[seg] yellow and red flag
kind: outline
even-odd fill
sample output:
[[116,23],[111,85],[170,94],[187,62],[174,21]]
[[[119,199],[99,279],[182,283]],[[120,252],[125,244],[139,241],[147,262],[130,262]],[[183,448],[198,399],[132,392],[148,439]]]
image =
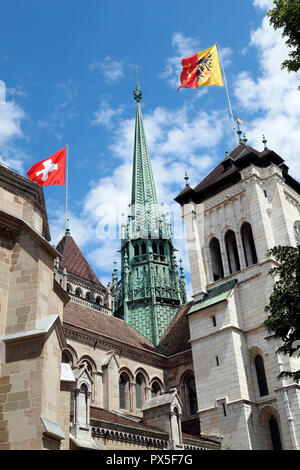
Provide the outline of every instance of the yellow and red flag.
[[181,63],[183,68],[180,78],[181,84],[177,91],[182,87],[191,88],[197,88],[203,85],[208,86],[213,85],[220,86],[224,86],[218,55],[216,43],[214,46],[203,51],[197,53],[190,57],[182,59]]

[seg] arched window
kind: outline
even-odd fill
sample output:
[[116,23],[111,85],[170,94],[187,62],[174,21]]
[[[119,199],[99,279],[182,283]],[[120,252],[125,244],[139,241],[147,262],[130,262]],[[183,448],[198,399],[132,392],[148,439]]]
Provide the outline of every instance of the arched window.
[[91,301],[91,293],[89,292],[87,292],[85,296],[85,299],[89,301]]
[[97,296],[95,302],[98,306],[99,305],[101,304],[101,297],[99,296]]
[[63,350],[62,354],[62,358],[61,359],[62,363],[70,364],[72,366],[73,361],[72,354],[67,350]]
[[184,388],[183,392],[184,396],[185,412],[186,416],[190,415],[194,415],[196,413],[198,409],[197,398],[195,380],[194,376],[190,373],[187,374],[184,380],[183,387]]
[[266,377],[263,359],[261,355],[256,355],[255,360],[255,364],[257,379],[259,388],[260,396],[264,396],[269,394],[268,390]]
[[246,264],[247,267],[257,263],[257,256],[254,241],[251,225],[247,222],[246,222],[242,225],[241,230],[241,235]]
[[72,293],[72,287],[68,282],[67,284],[67,291],[68,293]]
[[230,274],[232,274],[240,270],[240,265],[237,246],[236,239],[234,232],[230,230],[226,233],[225,238],[225,242],[228,262]]
[[213,281],[216,281],[223,278],[224,277],[224,273],[222,259],[219,241],[217,238],[213,238],[210,242],[209,246],[211,263],[212,263]]
[[151,397],[153,398],[159,396],[161,393],[161,388],[159,384],[157,383],[159,382],[154,381],[151,386]]
[[78,413],[79,423],[83,425],[84,425],[88,424],[88,412],[87,408],[88,402],[88,389],[87,385],[83,383],[80,387],[80,391],[77,404],[78,408]]
[[129,409],[129,379],[126,373],[122,373],[119,380],[119,405],[120,409]]
[[273,450],[281,450],[282,448],[280,434],[278,423],[276,418],[272,415],[271,416],[269,420],[269,427]]
[[79,288],[78,287],[75,291],[75,295],[79,297],[81,297],[81,289]]
[[136,377],[136,407],[137,409],[141,409],[144,403],[145,393],[145,380],[142,374],[140,373],[138,373]]

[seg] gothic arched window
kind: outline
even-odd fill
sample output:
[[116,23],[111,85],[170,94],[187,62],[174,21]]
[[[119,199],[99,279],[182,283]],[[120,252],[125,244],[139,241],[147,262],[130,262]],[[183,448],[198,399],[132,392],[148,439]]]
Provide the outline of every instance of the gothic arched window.
[[224,277],[224,273],[222,259],[219,241],[217,238],[213,238],[210,242],[209,246],[211,263],[212,265],[213,281],[216,281],[223,278]]
[[154,381],[151,386],[151,397],[153,398],[160,395],[161,393],[161,388],[159,384],[157,383],[159,382]]
[[140,373],[138,373],[136,377],[136,407],[137,409],[141,409],[144,403],[145,391],[145,380],[142,374]]
[[188,373],[185,378],[183,384],[183,391],[185,408],[185,412],[186,416],[190,415],[194,415],[197,411],[198,407],[197,400],[196,387],[194,375],[192,373]]
[[255,364],[257,379],[259,388],[260,396],[264,396],[269,394],[268,390],[266,377],[263,359],[261,355],[256,355],[255,360]]
[[232,274],[240,270],[240,265],[238,252],[235,234],[232,230],[230,230],[226,233],[225,238],[225,242],[228,262],[230,274]]
[[98,305],[102,304],[101,303],[101,297],[99,296],[97,296],[95,300],[95,303]]
[[129,379],[126,373],[122,373],[119,380],[119,405],[120,409],[129,409]]
[[81,293],[82,295],[81,290],[80,287],[79,289],[78,287],[75,291],[75,295],[79,297],[81,297]]
[[281,450],[282,448],[280,434],[278,423],[276,418],[272,415],[271,416],[269,420],[269,426],[270,434],[272,442],[273,450]]
[[257,263],[257,256],[254,241],[251,225],[247,222],[246,222],[242,225],[241,230],[241,235],[246,264],[247,267]]
[[91,293],[89,292],[87,292],[85,298],[86,300],[91,301]]

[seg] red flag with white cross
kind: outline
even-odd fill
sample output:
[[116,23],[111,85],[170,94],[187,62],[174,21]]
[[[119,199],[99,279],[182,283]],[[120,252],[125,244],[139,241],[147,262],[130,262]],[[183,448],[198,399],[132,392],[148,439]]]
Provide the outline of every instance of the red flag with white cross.
[[27,173],[28,178],[33,181],[43,186],[50,185],[65,185],[65,178],[66,156],[66,146],[51,156],[35,164],[31,167]]

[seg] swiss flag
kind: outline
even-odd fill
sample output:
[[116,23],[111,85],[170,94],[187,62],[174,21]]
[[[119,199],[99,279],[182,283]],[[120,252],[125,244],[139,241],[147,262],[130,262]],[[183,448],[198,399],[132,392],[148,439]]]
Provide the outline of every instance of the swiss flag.
[[65,185],[65,180],[66,146],[51,156],[35,164],[31,167],[27,173],[28,178],[33,181],[43,186],[50,185]]

